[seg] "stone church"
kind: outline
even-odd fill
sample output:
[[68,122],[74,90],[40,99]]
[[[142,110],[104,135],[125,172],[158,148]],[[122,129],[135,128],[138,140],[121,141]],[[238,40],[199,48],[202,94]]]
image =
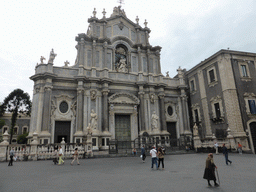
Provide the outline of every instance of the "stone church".
[[111,16],[107,19],[105,9],[101,18],[97,18],[97,13],[94,8],[92,17],[88,19],[89,26],[87,32],[78,34],[75,39],[77,43],[77,56],[73,66],[69,66],[67,61],[63,67],[54,66],[54,59],[57,55],[52,49],[48,62],[44,63],[45,58],[41,56],[41,63],[37,64],[34,75],[29,78],[34,81],[33,104],[29,135],[29,142],[37,138],[40,144],[59,143],[63,137],[66,143],[84,142],[89,129],[92,133],[92,145],[94,150],[101,150],[108,149],[109,140],[132,141],[143,135],[147,135],[155,140],[165,140],[167,146],[169,138],[180,139],[184,142],[192,138],[189,122],[187,99],[185,89],[187,88],[184,77],[184,72],[180,67],[177,71],[178,75],[174,78],[170,78],[168,74],[164,76],[161,72],[160,54],[161,46],[152,46],[149,42],[149,35],[151,31],[147,26],[147,20],[142,28],[137,17],[134,22],[127,18],[125,11],[119,6],[114,8]]

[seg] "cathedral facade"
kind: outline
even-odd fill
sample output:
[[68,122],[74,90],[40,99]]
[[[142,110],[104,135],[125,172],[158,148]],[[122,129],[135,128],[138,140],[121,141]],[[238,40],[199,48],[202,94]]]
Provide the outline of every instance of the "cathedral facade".
[[31,78],[34,82],[33,103],[29,134],[29,143],[37,138],[39,143],[43,144],[52,143],[59,143],[63,137],[66,143],[85,142],[87,133],[91,131],[93,150],[107,149],[109,140],[132,141],[143,135],[148,135],[156,140],[180,139],[191,138],[191,132],[189,124],[187,98],[185,90],[187,87],[185,83],[183,70],[179,68],[176,78],[170,78],[168,74],[164,77],[161,72],[160,55],[161,47],[149,45],[149,35],[151,31],[147,26],[147,21],[144,22],[144,27],[140,26],[138,17],[133,21],[127,18],[123,9],[119,6],[114,8],[113,12],[108,19],[104,9],[102,19],[97,18],[96,10],[93,11],[93,16],[88,19],[89,26],[87,32],[79,34],[76,38],[77,57],[73,66],[69,66],[67,61],[63,67],[54,66],[54,59],[57,55],[52,49],[48,62],[44,63],[45,58],[41,57],[41,63],[36,66],[35,73]]

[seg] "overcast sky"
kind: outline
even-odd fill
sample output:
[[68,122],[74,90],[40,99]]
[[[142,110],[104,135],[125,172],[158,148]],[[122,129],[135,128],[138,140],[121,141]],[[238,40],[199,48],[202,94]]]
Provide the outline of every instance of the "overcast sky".
[[[150,42],[152,46],[162,46],[161,63],[163,76],[166,71],[170,71],[170,77],[176,76],[176,71],[179,66],[188,70],[205,59],[209,57],[221,49],[227,49],[228,47],[232,50],[251,52],[256,53],[256,1],[252,0],[158,0],[125,0],[122,9],[124,9],[128,18],[135,22],[136,15],[140,19],[139,23],[143,28],[145,19],[148,21],[148,26],[151,30],[150,37]],[[1,35],[0,36],[0,102],[2,102],[6,96],[16,88],[20,88],[29,93],[32,101],[33,83],[28,77],[34,75],[36,64],[40,62],[40,56],[44,56],[47,62],[52,47],[57,55],[54,61],[54,66],[63,66],[66,59],[73,65],[76,57],[75,40],[75,36],[80,33],[86,33],[88,26],[87,19],[92,16],[93,9],[96,8],[98,18],[102,18],[102,12],[104,7],[107,13],[108,18],[112,12],[114,7],[119,5],[117,0],[82,0],[68,1],[34,0],[28,1],[22,0],[18,1],[10,0],[1,1],[0,12]]]

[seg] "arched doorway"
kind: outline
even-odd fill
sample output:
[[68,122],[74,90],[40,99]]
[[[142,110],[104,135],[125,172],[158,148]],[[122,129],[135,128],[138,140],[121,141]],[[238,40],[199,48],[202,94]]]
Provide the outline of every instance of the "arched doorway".
[[253,122],[249,124],[250,128],[251,137],[252,143],[253,144],[252,148],[254,148],[254,154],[256,151],[256,122]]

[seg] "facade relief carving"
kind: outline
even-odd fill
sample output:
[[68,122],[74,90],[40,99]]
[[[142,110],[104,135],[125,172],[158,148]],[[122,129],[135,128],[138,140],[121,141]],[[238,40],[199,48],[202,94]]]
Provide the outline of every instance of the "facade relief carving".
[[93,129],[97,129],[98,126],[97,121],[98,118],[96,113],[95,113],[93,109],[91,111],[91,115],[90,113],[91,117],[91,122],[90,120],[91,124],[91,128]]
[[91,99],[93,102],[96,98],[97,97],[96,94],[97,93],[96,90],[91,90],[90,93]]
[[154,111],[151,118],[151,125],[153,130],[159,129],[158,128],[158,122],[159,118],[157,114],[156,116],[156,112]]

